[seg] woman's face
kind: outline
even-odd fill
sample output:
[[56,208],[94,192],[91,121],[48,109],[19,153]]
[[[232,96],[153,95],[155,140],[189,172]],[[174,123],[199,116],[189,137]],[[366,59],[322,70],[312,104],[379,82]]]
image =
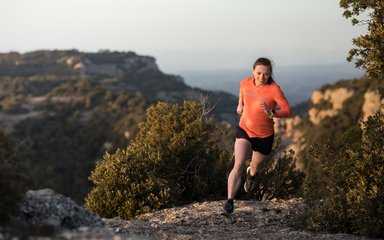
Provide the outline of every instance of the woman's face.
[[257,85],[264,84],[266,83],[270,76],[270,69],[268,66],[262,65],[256,65],[252,72],[254,78]]

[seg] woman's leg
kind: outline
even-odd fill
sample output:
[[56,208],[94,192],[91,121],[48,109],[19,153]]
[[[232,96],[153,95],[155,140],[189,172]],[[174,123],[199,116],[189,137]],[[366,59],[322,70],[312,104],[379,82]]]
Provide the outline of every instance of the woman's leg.
[[250,151],[251,147],[251,143],[246,139],[241,138],[237,138],[235,142],[234,151],[235,159],[234,166],[228,177],[228,199],[232,199],[234,198],[241,183],[241,177],[244,166],[245,161]]
[[266,159],[267,155],[261,154],[261,153],[257,151],[253,151],[252,155],[252,159],[250,165],[251,168],[250,173],[251,176],[255,176],[258,171],[260,166],[262,162]]

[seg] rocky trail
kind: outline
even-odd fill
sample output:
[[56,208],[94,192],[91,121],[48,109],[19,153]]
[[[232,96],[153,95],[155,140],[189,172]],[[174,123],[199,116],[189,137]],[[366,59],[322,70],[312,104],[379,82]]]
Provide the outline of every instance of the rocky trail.
[[183,240],[206,239],[210,240],[247,239],[273,240],[282,239],[331,239],[335,240],[344,239],[362,240],[367,238],[346,234],[315,233],[305,230],[300,217],[307,207],[301,198],[296,198],[288,200],[280,200],[274,199],[270,201],[240,200],[235,200],[235,211],[231,216],[224,215],[222,208],[225,200],[197,202],[177,207],[169,208],[140,215],[134,219],[126,221],[119,218],[103,219],[97,215],[83,208],[70,199],[49,189],[34,190],[28,191],[25,198],[20,205],[19,222],[24,222],[24,228],[17,227],[10,231],[0,228],[0,240],[51,240],[55,239],[66,240],[151,240],[168,239]]
[[182,240],[187,239],[217,239],[221,240],[232,239],[367,239],[358,236],[346,234],[337,234],[315,233],[305,230],[300,221],[300,215],[306,209],[302,199],[280,200],[275,199],[271,201],[235,201],[235,212],[230,216],[223,215],[222,207],[225,201],[216,201],[195,203],[180,207],[165,209],[151,213],[140,215],[136,219],[128,221],[124,221],[120,219],[105,219],[106,225],[115,231],[115,233],[127,236],[133,239],[178,239]]

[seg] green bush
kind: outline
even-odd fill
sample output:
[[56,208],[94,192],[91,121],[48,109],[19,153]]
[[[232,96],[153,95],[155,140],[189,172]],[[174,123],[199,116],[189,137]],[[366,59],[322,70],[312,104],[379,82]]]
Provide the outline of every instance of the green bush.
[[119,216],[125,219],[131,218],[138,214],[150,211],[152,209],[159,209],[171,204],[196,200],[201,200],[206,198],[225,195],[226,185],[225,173],[228,168],[229,154],[221,149],[218,143],[212,136],[217,134],[215,123],[207,117],[207,110],[204,103],[195,101],[185,101],[183,105],[162,103],[161,102],[147,110],[146,120],[139,125],[139,133],[130,143],[126,150],[117,150],[115,154],[105,154],[103,161],[98,164],[90,177],[95,186],[85,199],[85,207],[104,217],[112,217]]
[[314,230],[326,230],[334,232],[343,232],[352,233],[374,237],[384,237],[384,131],[384,115],[380,112],[370,118],[360,126],[355,126],[349,129],[344,133],[341,141],[339,144],[332,142],[312,147],[311,151],[313,159],[321,168],[316,172],[310,175],[305,184],[305,197],[307,202],[311,207],[308,212],[307,221],[309,227]]

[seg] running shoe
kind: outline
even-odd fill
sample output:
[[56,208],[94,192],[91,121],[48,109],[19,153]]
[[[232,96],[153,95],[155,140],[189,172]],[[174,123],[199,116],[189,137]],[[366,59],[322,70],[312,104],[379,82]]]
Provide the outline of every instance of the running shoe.
[[226,214],[231,214],[234,210],[233,202],[227,201],[224,206],[223,208]]
[[244,184],[244,188],[245,192],[250,193],[251,193],[255,190],[256,184],[254,175],[253,178],[250,173],[251,169],[251,167],[248,167],[246,171],[246,180]]

